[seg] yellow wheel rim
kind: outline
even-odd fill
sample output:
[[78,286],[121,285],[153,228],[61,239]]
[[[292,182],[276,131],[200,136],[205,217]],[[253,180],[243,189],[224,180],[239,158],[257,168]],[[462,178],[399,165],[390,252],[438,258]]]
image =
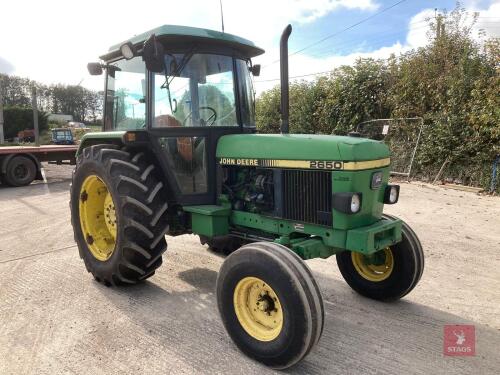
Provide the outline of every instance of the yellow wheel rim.
[[282,306],[277,295],[271,287],[261,279],[254,277],[246,277],[239,281],[235,288],[233,301],[236,314],[239,322],[245,331],[251,336],[257,340],[262,341],[272,341],[280,334],[283,324],[283,315]]
[[81,229],[88,247],[93,256],[100,261],[105,261],[111,257],[116,246],[117,229],[115,207],[112,197],[106,185],[100,178],[95,175],[90,175],[84,181],[80,189],[79,206],[79,212]]
[[355,252],[351,252],[352,262],[358,274],[367,280],[374,282],[380,282],[387,279],[392,273],[394,266],[394,260],[392,250],[388,247],[378,252],[373,256],[379,260],[375,264],[374,260],[367,257],[362,254]]

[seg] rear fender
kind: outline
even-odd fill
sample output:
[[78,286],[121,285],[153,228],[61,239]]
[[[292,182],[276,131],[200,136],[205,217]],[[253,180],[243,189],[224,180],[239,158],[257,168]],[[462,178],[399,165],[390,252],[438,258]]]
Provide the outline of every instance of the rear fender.
[[88,133],[84,135],[77,151],[76,156],[80,155],[83,149],[94,145],[103,144],[111,144],[119,146],[123,146],[123,135],[127,132],[123,131],[112,131],[108,132],[104,132]]

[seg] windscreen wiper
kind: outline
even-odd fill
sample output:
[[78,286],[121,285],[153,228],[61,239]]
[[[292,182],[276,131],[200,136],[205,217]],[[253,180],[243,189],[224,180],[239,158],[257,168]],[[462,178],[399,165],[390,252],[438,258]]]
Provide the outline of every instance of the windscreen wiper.
[[187,64],[190,60],[194,53],[194,46],[190,51],[186,53],[183,57],[180,64],[177,64],[176,60],[174,55],[170,55],[173,57],[173,62],[175,62],[175,68],[170,76],[167,72],[167,66],[164,67],[165,75],[165,82],[162,84],[161,89],[166,89],[168,97],[171,113],[175,113],[177,110],[177,104],[174,112],[171,96],[170,86],[174,78],[180,75]]

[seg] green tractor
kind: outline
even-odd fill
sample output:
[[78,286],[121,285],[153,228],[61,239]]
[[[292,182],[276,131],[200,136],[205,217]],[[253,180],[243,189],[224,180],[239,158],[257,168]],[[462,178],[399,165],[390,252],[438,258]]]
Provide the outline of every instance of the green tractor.
[[134,284],[151,277],[162,263],[162,256],[167,249],[166,237],[194,233],[214,251],[227,255],[218,275],[216,286],[217,305],[224,325],[235,344],[248,356],[273,368],[284,369],[303,359],[318,342],[323,331],[324,311],[320,289],[304,260],[336,256],[338,266],[347,283],[361,295],[377,300],[390,301],[403,297],[415,287],[422,275],[424,260],[421,244],[412,229],[400,219],[383,213],[384,205],[398,202],[399,186],[389,184],[390,152],[384,143],[354,136],[339,136],[288,134],[288,39],[292,30],[289,24],[281,36],[281,134],[256,134],[254,93],[251,76],[259,74],[260,66],[252,64],[252,58],[265,52],[249,41],[226,33],[190,27],[162,26],[111,47],[99,62],[87,65],[92,75],[105,74],[104,132],[86,134],[80,143],[71,191],[72,223],[81,258],[96,280],[108,286]]

